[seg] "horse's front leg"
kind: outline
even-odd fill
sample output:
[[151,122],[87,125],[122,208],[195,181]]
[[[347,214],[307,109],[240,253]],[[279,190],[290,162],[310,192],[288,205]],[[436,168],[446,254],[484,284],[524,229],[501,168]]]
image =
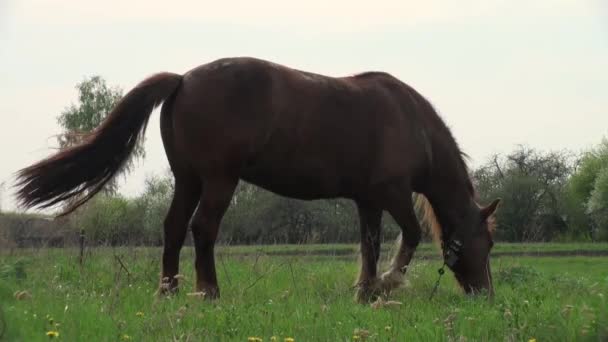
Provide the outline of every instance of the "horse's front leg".
[[401,285],[408,266],[421,239],[421,228],[415,213],[411,197],[411,192],[404,191],[402,196],[398,196],[389,203],[388,210],[389,212],[401,229],[399,248],[388,271],[382,274],[380,281],[380,285],[383,292],[388,293]]

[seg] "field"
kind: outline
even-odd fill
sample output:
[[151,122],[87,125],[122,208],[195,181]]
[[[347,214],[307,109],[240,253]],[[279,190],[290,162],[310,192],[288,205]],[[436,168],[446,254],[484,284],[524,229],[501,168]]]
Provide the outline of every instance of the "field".
[[[182,272],[185,276],[180,293],[168,298],[157,298],[154,294],[158,281],[160,248],[95,248],[87,252],[83,268],[78,265],[78,251],[74,249],[51,249],[2,251],[0,255],[0,332],[6,341],[42,341],[50,338],[67,341],[288,341],[291,337],[296,341],[527,341],[595,341],[608,339],[608,244],[497,244],[492,261],[496,295],[493,301],[462,295],[450,273],[444,276],[435,297],[429,298],[440,264],[436,247],[428,244],[422,246],[408,273],[408,284],[391,295],[392,303],[376,306],[355,304],[352,287],[358,267],[355,245],[265,246],[219,247],[217,260],[222,298],[212,303],[188,294],[193,291],[193,250],[186,247],[182,253]],[[387,245],[383,254],[384,265],[392,246]]]

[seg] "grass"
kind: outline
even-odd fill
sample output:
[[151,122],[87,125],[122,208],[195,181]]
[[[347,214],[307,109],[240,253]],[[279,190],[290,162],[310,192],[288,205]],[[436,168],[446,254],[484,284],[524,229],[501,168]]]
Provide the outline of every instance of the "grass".
[[[77,251],[70,249],[50,249],[22,251],[2,255],[0,261],[0,306],[6,327],[3,338],[8,341],[48,341],[47,332],[56,331],[60,335],[53,339],[67,341],[245,341],[256,336],[268,342],[275,335],[280,342],[289,336],[297,341],[387,341],[426,340],[525,341],[534,338],[538,341],[608,340],[608,257],[573,256],[563,257],[503,257],[491,259],[497,294],[493,302],[462,295],[450,273],[443,277],[437,294],[432,300],[428,300],[440,261],[415,259],[408,273],[408,284],[390,297],[403,304],[378,308],[354,303],[352,286],[358,267],[355,256],[334,257],[327,255],[268,255],[267,251],[308,251],[355,247],[351,245],[310,246],[221,247],[217,260],[222,296],[220,300],[210,303],[187,294],[193,290],[192,249],[186,248],[182,254],[182,272],[187,277],[178,295],[162,299],[153,296],[158,282],[160,250],[152,248],[103,248],[90,250],[82,270],[78,265]],[[507,250],[571,250],[590,249],[587,245],[496,245]],[[427,252],[436,253],[434,246],[426,245]],[[119,259],[126,266],[128,273],[120,264]]]

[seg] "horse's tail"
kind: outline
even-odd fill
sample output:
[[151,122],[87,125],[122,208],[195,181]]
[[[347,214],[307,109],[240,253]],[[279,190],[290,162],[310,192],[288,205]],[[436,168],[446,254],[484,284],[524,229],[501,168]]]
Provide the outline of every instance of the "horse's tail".
[[170,73],[158,73],[144,80],[125,95],[98,128],[85,137],[83,143],[64,150],[18,172],[17,177],[17,197],[21,205],[26,208],[35,207],[46,208],[77,196],[77,200],[61,213],[60,216],[68,214],[93,197],[119,171],[134,149],[138,140],[144,134],[151,111],[175,92],[182,80],[182,75]]

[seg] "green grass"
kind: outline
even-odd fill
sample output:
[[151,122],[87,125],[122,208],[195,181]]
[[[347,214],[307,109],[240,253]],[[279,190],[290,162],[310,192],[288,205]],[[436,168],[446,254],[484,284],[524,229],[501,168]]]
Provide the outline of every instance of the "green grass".
[[[158,281],[160,250],[152,248],[103,248],[90,250],[82,270],[78,265],[77,250],[63,249],[26,250],[0,255],[0,305],[7,329],[3,338],[8,341],[47,341],[46,331],[57,330],[62,341],[118,341],[126,335],[133,341],[247,341],[248,337],[259,337],[268,342],[273,335],[280,341],[292,336],[296,341],[352,341],[357,329],[368,331],[367,341],[441,340],[524,341],[535,338],[539,341],[594,341],[608,339],[608,257],[501,257],[492,259],[496,296],[493,302],[461,295],[450,272],[443,278],[436,297],[428,300],[440,261],[415,259],[408,273],[409,283],[390,297],[403,304],[377,309],[354,303],[352,286],[358,267],[355,256],[287,256],[267,255],[268,251],[307,251],[357,247],[353,245],[307,246],[222,247],[217,260],[222,296],[220,300],[210,303],[186,294],[193,291],[192,249],[186,248],[182,254],[182,272],[186,277],[181,292],[173,297],[158,299],[153,295]],[[497,244],[497,250],[575,250],[595,248],[594,244],[540,245]],[[32,298],[17,300],[13,293],[26,290]],[[423,245],[423,252],[436,253],[434,245]],[[131,275],[122,269],[115,255],[119,256]]]

